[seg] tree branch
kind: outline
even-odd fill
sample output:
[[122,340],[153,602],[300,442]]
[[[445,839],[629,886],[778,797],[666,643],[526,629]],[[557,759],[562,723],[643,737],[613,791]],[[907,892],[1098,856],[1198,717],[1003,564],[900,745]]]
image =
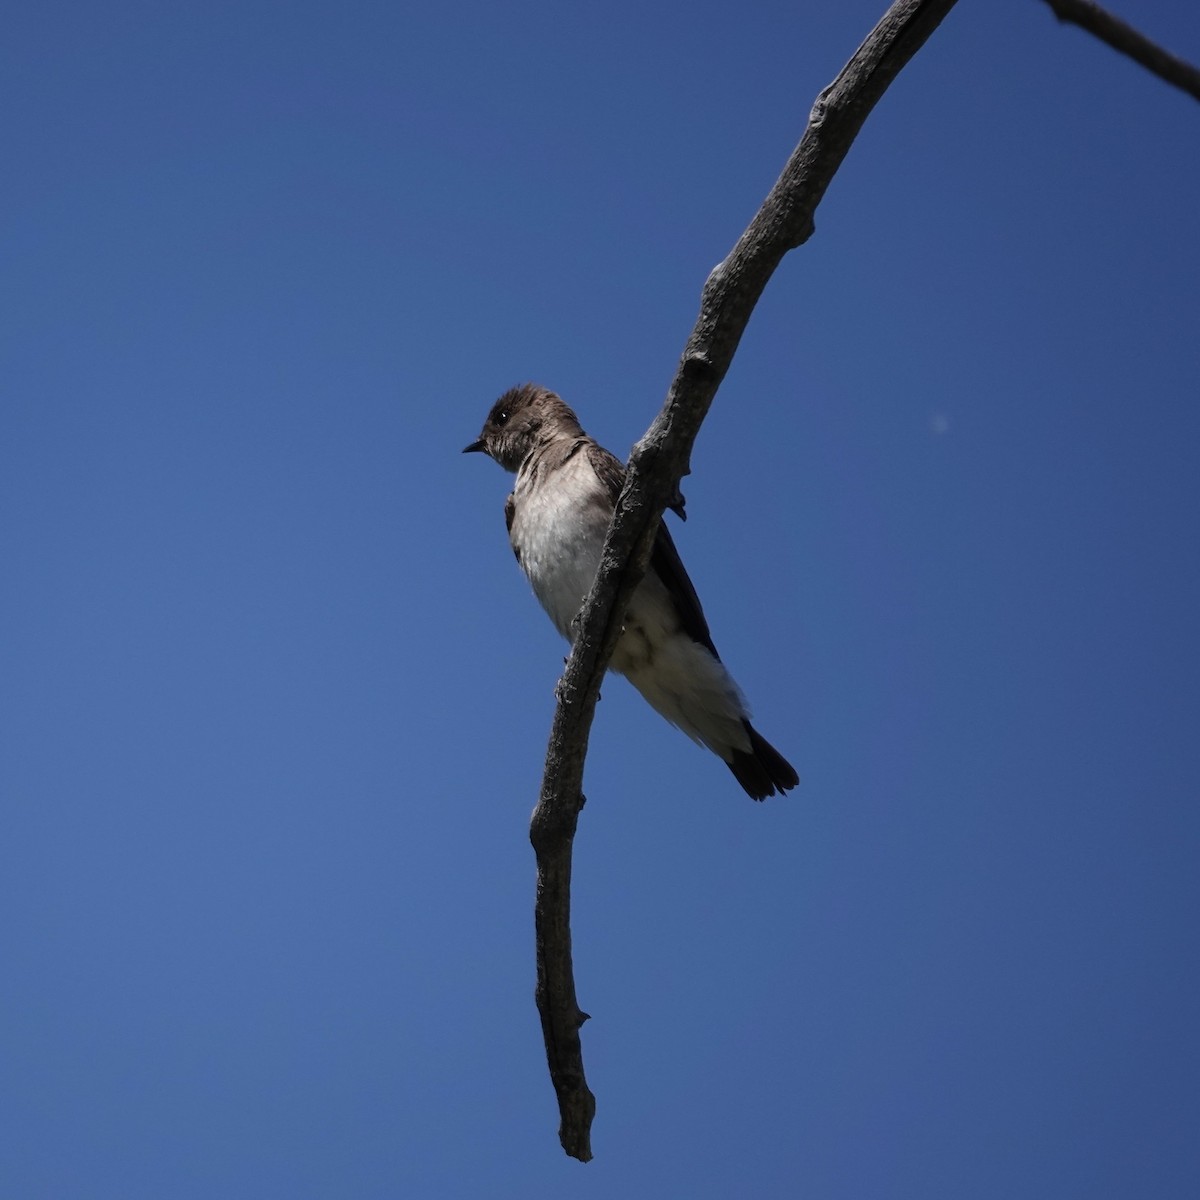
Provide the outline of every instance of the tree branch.
[[586,1016],[577,1006],[572,967],[570,935],[570,878],[572,841],[582,803],[583,767],[600,683],[619,635],[625,610],[646,569],[658,521],[688,470],[692,446],[717,389],[725,375],[759,296],[785,252],[802,244],[813,233],[813,214],[867,116],[895,77],[939,25],[956,0],[897,0],[830,86],[818,96],[802,139],[754,220],[704,286],[699,314],[661,412],[633,451],[596,577],[579,619],[579,633],[557,690],[558,702],[549,742],[541,791],[529,832],[537,856],[538,881],[535,917],[537,943],[537,998],[549,1066],[560,1107],[560,1141],[567,1154],[586,1162],[591,1158],[590,1127],[596,1103],[584,1076],[579,1029]]
[[1129,57],[1160,78],[1200,100],[1200,70],[1168,53],[1136,30],[1089,0],[1044,0],[1061,22],[1072,23],[1091,33],[1119,52]]

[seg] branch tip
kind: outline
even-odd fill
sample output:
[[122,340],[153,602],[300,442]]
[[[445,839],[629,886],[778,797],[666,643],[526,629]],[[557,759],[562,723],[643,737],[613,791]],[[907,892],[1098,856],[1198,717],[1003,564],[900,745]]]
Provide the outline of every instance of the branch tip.
[[1090,0],[1045,0],[1060,24],[1074,24],[1140,65],[1165,82],[1200,100],[1200,70],[1166,51],[1137,30]]

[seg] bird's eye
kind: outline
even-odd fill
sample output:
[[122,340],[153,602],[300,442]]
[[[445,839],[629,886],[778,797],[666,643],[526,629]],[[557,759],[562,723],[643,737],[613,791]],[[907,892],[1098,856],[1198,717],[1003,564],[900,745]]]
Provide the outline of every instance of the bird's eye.
[[502,410],[493,417],[493,424],[497,426],[503,426],[509,418],[510,413],[506,410]]

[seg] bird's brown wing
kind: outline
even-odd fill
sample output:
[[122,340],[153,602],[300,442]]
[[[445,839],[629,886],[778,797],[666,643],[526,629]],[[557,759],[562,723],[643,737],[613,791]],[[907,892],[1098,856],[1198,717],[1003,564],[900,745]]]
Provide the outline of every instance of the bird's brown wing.
[[[664,522],[660,520],[648,568],[657,575],[670,595],[684,631],[695,641],[705,646],[715,657],[719,659],[697,594]],[[624,476],[624,467],[614,455],[589,439],[587,449],[590,464],[598,477],[607,489],[614,506],[620,493]],[[683,501],[681,496],[674,507],[678,511],[682,510]]]

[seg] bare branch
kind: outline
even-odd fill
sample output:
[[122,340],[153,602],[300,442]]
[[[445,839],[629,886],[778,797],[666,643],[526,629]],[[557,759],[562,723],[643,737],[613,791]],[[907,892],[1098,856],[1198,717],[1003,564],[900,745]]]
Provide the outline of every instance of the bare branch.
[[569,919],[571,846],[581,807],[584,761],[600,683],[619,635],[624,611],[645,571],[659,519],[687,471],[694,439],[728,368],[759,296],[784,254],[812,236],[814,211],[869,113],[895,77],[939,25],[956,0],[896,0],[833,83],[817,97],[804,135],[767,199],[728,257],[713,271],[703,289],[700,315],[690,336],[662,410],[632,454],[595,581],[580,617],[580,631],[558,689],[558,703],[549,742],[541,793],[531,821],[531,837],[538,859],[537,924],[537,996],[550,1070],[560,1105],[560,1141],[568,1155],[590,1160],[590,1126],[595,1104],[585,1079],[578,1030],[585,1017],[577,1006],[572,970]]
[[1168,53],[1136,30],[1089,0],[1045,0],[1061,22],[1072,23],[1091,33],[1119,52],[1131,58],[1160,78],[1200,100],[1200,70]]

